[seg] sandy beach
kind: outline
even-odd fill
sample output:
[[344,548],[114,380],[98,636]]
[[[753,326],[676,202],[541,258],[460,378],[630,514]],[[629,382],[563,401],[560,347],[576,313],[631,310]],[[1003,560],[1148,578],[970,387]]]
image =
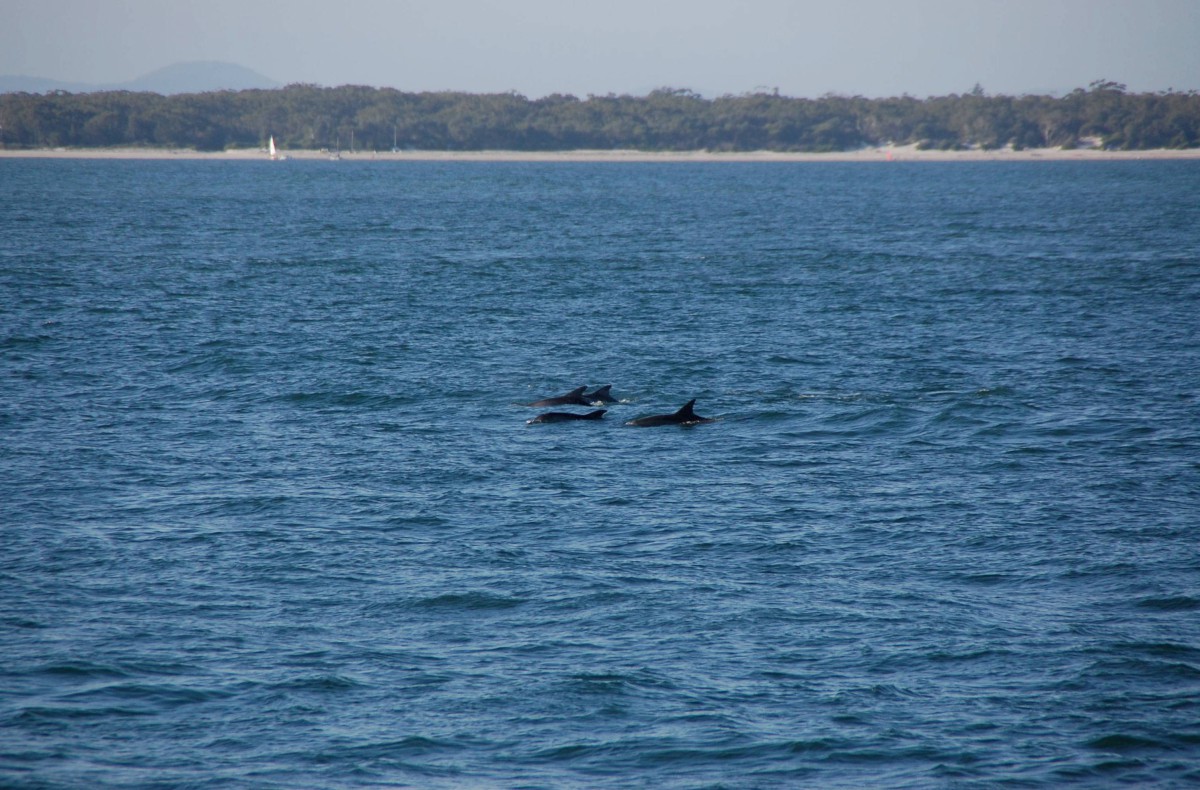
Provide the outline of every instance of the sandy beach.
[[[375,151],[341,152],[339,161],[371,161],[392,162],[415,161],[547,162],[882,162],[899,161],[922,162],[973,161],[1086,161],[1200,159],[1200,148],[1111,151],[1094,148],[1065,149],[1057,148],[1014,150],[1010,149],[945,151],[939,150],[920,150],[914,145],[865,148],[853,151],[820,153],[758,151],[752,152],[651,152],[632,150],[589,150],[533,152],[489,150],[479,151]],[[265,149],[240,149],[217,152],[204,152],[185,149],[119,148],[49,148],[20,150],[0,149],[0,158],[193,160],[251,161],[269,159]],[[280,155],[283,160],[312,161],[330,161],[330,152],[315,150],[283,150]]]

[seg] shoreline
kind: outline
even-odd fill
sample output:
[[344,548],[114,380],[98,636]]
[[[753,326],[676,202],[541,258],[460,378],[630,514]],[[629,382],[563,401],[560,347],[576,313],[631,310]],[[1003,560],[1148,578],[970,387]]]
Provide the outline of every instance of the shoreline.
[[[1009,149],[944,151],[940,150],[919,150],[915,145],[874,147],[850,151],[818,153],[758,151],[748,152],[712,152],[708,151],[654,152],[631,150],[521,151],[484,150],[480,151],[418,151],[341,152],[339,161],[364,162],[442,161],[513,162],[843,162],[1066,161],[1200,160],[1200,148],[1111,151],[1096,148],[1064,149],[1057,148],[1016,150]],[[250,149],[204,152],[187,149],[120,148],[46,148],[20,150],[0,149],[0,159],[113,159],[148,160],[270,161],[265,150]],[[280,152],[285,161],[330,161],[330,152],[315,150],[287,150]]]

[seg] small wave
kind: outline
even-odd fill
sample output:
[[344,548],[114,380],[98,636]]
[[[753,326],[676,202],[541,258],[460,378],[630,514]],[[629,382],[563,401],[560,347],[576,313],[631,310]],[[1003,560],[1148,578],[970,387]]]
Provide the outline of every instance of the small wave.
[[[863,700],[902,700],[919,698],[925,696],[918,692],[893,684],[884,683],[839,691],[834,697],[835,701],[843,703],[852,703]],[[938,660],[938,657],[930,656],[934,660]]]
[[769,554],[782,553],[805,552],[809,551],[812,547],[809,542],[795,539],[782,539],[769,543],[751,544],[748,549],[753,553],[764,553]]
[[615,748],[604,744],[567,744],[544,749],[534,753],[530,756],[532,760],[549,763],[562,762],[571,762],[585,760],[593,756],[606,754]]
[[38,673],[54,677],[69,678],[123,678],[131,676],[129,672],[120,668],[83,661],[76,661],[72,662],[61,662],[47,665],[39,668]]
[[69,704],[56,709],[64,715],[93,715],[131,710],[146,713],[148,705],[150,710],[162,710],[230,697],[230,692],[217,689],[196,688],[171,684],[155,684],[132,682],[124,682],[89,688],[64,695],[61,699]]
[[33,630],[47,628],[48,626],[42,622],[17,616],[19,617],[4,617],[0,618],[0,624],[10,628]]
[[619,672],[598,672],[594,673],[579,673],[571,677],[571,683],[577,691],[592,693],[608,693],[619,692],[629,689],[668,689],[675,688],[675,684],[663,678],[648,672],[623,673]]
[[509,597],[482,592],[444,594],[420,600],[415,605],[420,608],[443,609],[482,610],[514,609],[526,602],[522,599]]
[[278,495],[220,498],[209,499],[198,504],[197,512],[206,516],[253,515],[276,512],[284,508],[289,501],[288,496]]
[[789,742],[769,742],[722,746],[718,745],[697,748],[679,747],[647,752],[643,759],[647,762],[660,764],[675,763],[697,763],[771,759],[775,756],[787,756],[800,754],[811,756],[834,754],[838,747],[838,742],[826,739],[815,739]]
[[1131,642],[1115,644],[1115,649],[1120,652],[1137,652],[1152,656],[1159,657],[1177,658],[1182,657],[1200,658],[1200,649],[1186,644],[1170,642]]
[[972,584],[982,586],[994,586],[1016,581],[1020,578],[1014,574],[998,573],[992,573],[975,573],[958,575],[958,579],[968,584]]
[[1177,611],[1192,610],[1200,608],[1200,599],[1189,596],[1173,596],[1169,597],[1154,597],[1141,599],[1134,604],[1139,608],[1151,609],[1163,611]]
[[940,663],[968,662],[1011,655],[1010,651],[1001,649],[979,648],[980,649],[955,651],[944,650],[931,652],[925,656],[928,661]]
[[21,708],[12,719],[16,723],[28,726],[40,723],[71,721],[93,719],[105,720],[111,717],[119,718],[154,715],[156,711],[128,706],[89,706],[85,707],[66,705],[34,705]]
[[302,406],[346,408],[360,407],[385,408],[410,403],[411,399],[407,397],[358,391],[348,392],[317,391],[313,392],[295,392],[280,396],[281,401]]
[[332,674],[324,674],[313,676],[295,678],[271,685],[270,688],[275,690],[325,693],[330,692],[337,692],[361,688],[368,688],[370,685],[342,675]]
[[753,414],[738,418],[731,418],[735,422],[752,421],[761,422],[783,422],[795,418],[797,415],[793,412],[781,410],[764,409]]
[[[376,769],[385,766],[391,771],[400,768],[408,775],[422,777],[418,784],[402,784],[403,787],[462,787],[458,782],[447,785],[436,784],[434,777],[459,777],[460,769],[428,762],[428,757],[464,750],[467,746],[449,740],[418,736],[410,736],[405,738],[374,742],[338,742],[315,750],[309,749],[286,755],[288,762],[338,767],[354,763],[359,774],[375,774]],[[421,762],[408,762],[414,758],[427,758]],[[344,782],[333,782],[335,786]]]
[[941,428],[958,428],[962,429],[973,428],[978,432],[1000,432],[1001,426],[986,417],[992,413],[986,405],[973,401],[957,401],[947,405],[930,418],[930,423]]
[[1147,749],[1161,749],[1170,748],[1171,744],[1148,738],[1126,734],[1111,734],[1094,739],[1086,743],[1087,747],[1092,749],[1122,753]]
[[1166,660],[1159,658],[1114,657],[1094,663],[1082,675],[1088,681],[1095,681],[1136,676],[1155,680],[1162,683],[1175,682],[1195,683],[1200,677],[1200,666],[1180,660]]
[[893,404],[885,404],[834,416],[824,419],[828,430],[843,434],[856,435],[866,437],[892,433],[909,426],[919,413],[914,409]]
[[0,341],[0,350],[15,350],[25,348],[35,348],[45,343],[54,339],[53,335],[41,334],[36,335],[11,335],[6,337]]
[[446,526],[449,522],[446,518],[439,516],[428,514],[414,514],[416,515],[393,516],[387,518],[383,523],[387,527],[407,527],[414,528],[429,527],[434,528]]
[[360,757],[394,757],[398,754],[415,755],[446,751],[461,751],[465,746],[449,740],[432,738],[423,736],[409,736],[402,739],[357,745],[338,750],[341,756],[354,755]]

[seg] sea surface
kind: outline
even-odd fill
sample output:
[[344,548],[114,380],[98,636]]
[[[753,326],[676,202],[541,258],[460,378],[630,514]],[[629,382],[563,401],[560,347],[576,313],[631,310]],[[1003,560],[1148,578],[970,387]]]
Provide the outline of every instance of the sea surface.
[[[1200,162],[740,163],[261,162],[0,160],[0,786],[18,788],[767,788],[1180,787],[1200,785]],[[536,399],[611,383],[617,399],[601,421],[527,425]],[[676,410],[693,397],[704,425],[636,428],[627,420]]]

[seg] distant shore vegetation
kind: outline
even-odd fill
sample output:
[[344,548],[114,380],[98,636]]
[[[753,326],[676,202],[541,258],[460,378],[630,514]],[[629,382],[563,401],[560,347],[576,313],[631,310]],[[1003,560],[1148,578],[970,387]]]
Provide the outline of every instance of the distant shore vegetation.
[[883,145],[915,145],[927,149],[1072,148],[1095,144],[1110,150],[1182,149],[1200,147],[1200,92],[1129,93],[1122,84],[1102,79],[1061,97],[987,95],[979,85],[970,93],[920,99],[910,96],[874,99],[836,95],[807,100],[766,91],[708,99],[687,89],[660,88],[644,96],[614,95],[578,97],[558,94],[532,100],[516,93],[411,92],[360,86],[323,87],[298,83],[281,89],[228,91],[173,95],[121,91],[86,93],[0,94],[0,148],[84,147],[163,147],[216,151],[264,146],[271,135],[281,148],[318,149],[471,151],[476,150],[549,151],[583,150],[836,152]]

